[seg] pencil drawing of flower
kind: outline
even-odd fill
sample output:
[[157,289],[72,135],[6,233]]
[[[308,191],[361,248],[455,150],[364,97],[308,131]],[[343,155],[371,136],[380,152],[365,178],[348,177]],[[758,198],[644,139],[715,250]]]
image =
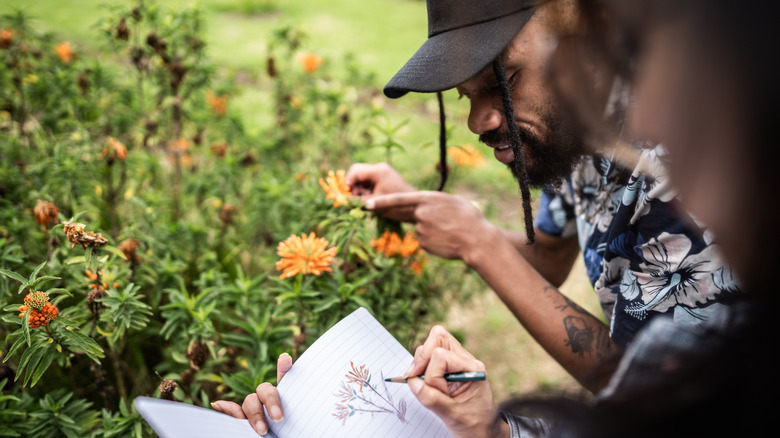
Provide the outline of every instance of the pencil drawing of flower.
[[360,392],[362,392],[364,386],[367,386],[371,378],[369,370],[363,365],[356,369],[353,362],[350,360],[350,365],[353,371],[349,371],[346,375],[347,379],[347,383],[355,383],[359,384]]
[[333,394],[338,400],[332,415],[342,422],[342,426],[346,424],[346,420],[357,413],[362,414],[394,414],[401,422],[406,423],[406,403],[403,399],[396,405],[393,400],[392,395],[388,389],[384,380],[384,376],[380,373],[381,389],[371,384],[371,373],[364,363],[357,368],[351,360],[350,369],[345,375],[346,379],[340,383],[338,390]]

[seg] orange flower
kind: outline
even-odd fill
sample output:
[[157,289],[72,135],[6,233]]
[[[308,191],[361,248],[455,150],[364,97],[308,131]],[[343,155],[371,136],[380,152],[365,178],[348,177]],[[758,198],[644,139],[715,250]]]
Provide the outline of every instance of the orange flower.
[[7,49],[11,46],[13,38],[16,32],[12,29],[0,29],[0,49]]
[[172,164],[176,164],[177,156],[181,166],[185,167],[189,167],[192,163],[192,158],[189,153],[189,145],[188,141],[184,138],[180,138],[169,144],[169,160]]
[[385,231],[382,236],[377,239],[371,241],[370,245],[379,251],[384,253],[385,256],[390,257],[397,255],[404,257],[409,257],[415,254],[419,248],[419,243],[412,232],[407,232],[402,240],[396,232]]
[[455,161],[456,165],[470,167],[484,167],[484,160],[482,154],[470,144],[465,144],[463,145],[449,148],[449,152]]
[[116,158],[123,161],[127,158],[127,149],[125,145],[121,142],[110,136],[107,141],[108,143],[104,149],[101,153],[100,158],[104,158],[109,155],[112,158]]
[[206,99],[207,103],[211,106],[212,111],[218,116],[224,116],[226,113],[229,96],[225,95],[217,95],[211,90],[206,90]]
[[25,304],[19,307],[19,317],[23,318],[25,313],[29,310],[30,314],[28,320],[29,326],[33,328],[44,326],[53,320],[57,318],[58,314],[57,308],[48,301],[48,294],[41,291],[29,292],[24,299]]
[[327,198],[334,201],[333,207],[338,207],[348,202],[348,199],[351,195],[351,190],[345,181],[345,172],[342,168],[335,172],[331,169],[328,173],[328,177],[324,180],[320,177],[318,181],[320,185],[327,194]]
[[332,270],[329,265],[331,264],[337,252],[337,248],[333,247],[326,249],[329,243],[326,239],[318,238],[312,231],[307,237],[304,233],[301,236],[293,235],[278,244],[277,253],[281,258],[276,264],[276,269],[284,272],[278,277],[283,279],[300,274],[310,274],[319,275],[323,272]]
[[66,63],[70,63],[75,59],[75,55],[69,42],[66,41],[55,46],[54,50],[62,62]]
[[415,254],[419,248],[419,243],[416,239],[415,235],[411,232],[407,232],[405,235],[401,245],[400,254],[403,257],[409,257]]
[[308,73],[313,73],[323,64],[324,60],[320,57],[312,53],[302,53],[297,56],[298,62],[302,65],[303,69]]
[[36,223],[39,225],[45,226],[49,224],[53,224],[57,222],[58,215],[59,211],[57,206],[53,203],[48,201],[44,201],[39,199],[36,205],[33,210],[34,215]]
[[223,157],[226,155],[227,147],[227,143],[222,142],[224,143],[215,143],[211,144],[210,149],[211,153],[215,156],[219,157]]

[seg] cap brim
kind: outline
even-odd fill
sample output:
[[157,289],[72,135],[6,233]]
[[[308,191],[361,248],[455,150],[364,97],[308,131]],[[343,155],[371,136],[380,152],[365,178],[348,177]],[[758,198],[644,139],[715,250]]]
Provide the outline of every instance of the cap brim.
[[429,38],[399,71],[393,77],[384,88],[384,94],[390,98],[398,98],[409,92],[421,92],[425,93],[443,91],[459,85],[480,72],[494,60],[517,34],[534,13],[535,7],[493,20],[445,32]]

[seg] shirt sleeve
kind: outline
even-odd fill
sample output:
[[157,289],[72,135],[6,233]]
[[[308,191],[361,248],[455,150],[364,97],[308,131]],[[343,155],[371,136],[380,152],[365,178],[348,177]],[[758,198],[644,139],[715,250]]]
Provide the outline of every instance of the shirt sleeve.
[[565,183],[563,188],[559,190],[555,190],[548,188],[543,189],[540,195],[538,208],[535,219],[535,227],[539,230],[552,236],[564,238],[570,237],[576,234],[575,210],[571,201],[571,197],[566,194],[565,190],[569,188]]
[[547,437],[550,433],[552,429],[551,424],[546,420],[537,418],[523,417],[506,412],[501,412],[500,415],[506,421],[510,428],[510,438],[536,438]]

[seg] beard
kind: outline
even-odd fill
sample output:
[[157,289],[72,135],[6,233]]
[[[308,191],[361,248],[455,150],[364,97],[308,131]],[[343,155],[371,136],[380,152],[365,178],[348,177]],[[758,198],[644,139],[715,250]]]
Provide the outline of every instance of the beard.
[[[542,122],[546,129],[547,135],[542,138],[518,126],[519,135],[522,149],[525,155],[526,169],[530,186],[537,188],[548,186],[558,187],[563,179],[571,174],[581,157],[587,153],[587,149],[583,137],[578,129],[564,118],[553,114],[560,113],[548,108],[542,116]],[[500,128],[478,136],[480,141],[487,144],[510,144],[511,137],[508,130]],[[517,171],[522,167],[516,145],[511,145],[515,153],[513,162],[507,165],[515,178],[519,183],[521,178]]]

